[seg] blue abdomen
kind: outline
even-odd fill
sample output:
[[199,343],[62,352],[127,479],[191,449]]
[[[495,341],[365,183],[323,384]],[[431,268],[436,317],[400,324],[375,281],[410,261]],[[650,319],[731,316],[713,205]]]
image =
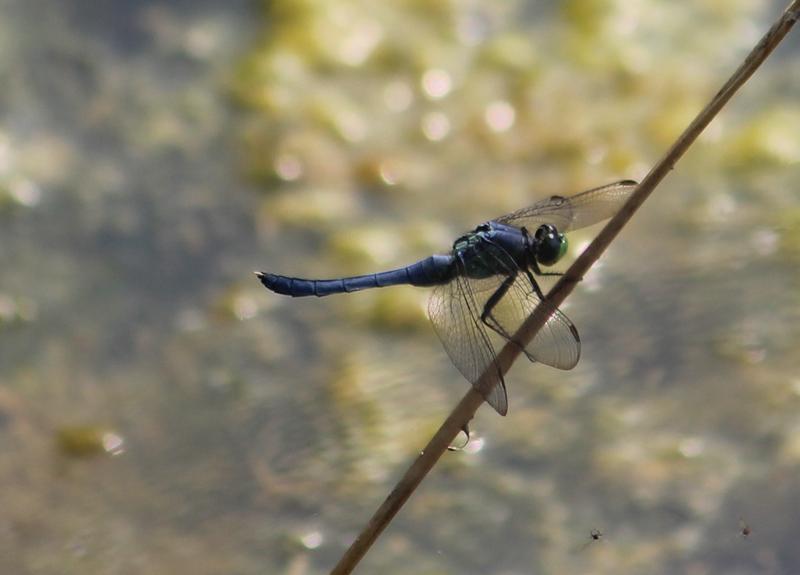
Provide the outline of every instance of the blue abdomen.
[[273,292],[294,297],[316,296],[321,297],[338,293],[346,293],[367,289],[403,284],[418,286],[431,286],[446,283],[454,277],[456,270],[453,255],[434,255],[406,267],[385,272],[334,279],[318,280],[298,278],[262,272],[256,274],[265,287]]

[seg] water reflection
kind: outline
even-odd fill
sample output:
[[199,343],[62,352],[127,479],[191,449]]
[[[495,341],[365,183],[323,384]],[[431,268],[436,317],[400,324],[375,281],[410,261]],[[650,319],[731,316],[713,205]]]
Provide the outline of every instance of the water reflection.
[[[446,250],[458,231],[553,193],[569,194],[618,177],[639,177],[733,68],[768,15],[763,4],[564,3],[376,4],[276,1],[263,8],[246,2],[114,2],[114,8],[35,1],[11,2],[2,9],[0,67],[9,81],[0,101],[0,473],[0,571],[12,573],[202,572],[219,573],[326,572],[466,386],[439,349],[416,293],[394,292],[293,305],[269,299],[250,272],[265,267],[323,276],[345,269],[356,273]],[[800,563],[796,538],[798,443],[798,213],[795,191],[799,141],[796,64],[786,56],[760,72],[668,179],[567,303],[583,341],[583,361],[569,374],[519,365],[509,375],[512,403],[507,421],[481,409],[473,426],[481,431],[461,452],[448,454],[361,567],[366,572],[508,573],[513,572],[794,572]],[[123,441],[118,457],[63,457],[58,445],[106,451]],[[576,540],[593,525],[610,534],[586,553],[575,553]]]

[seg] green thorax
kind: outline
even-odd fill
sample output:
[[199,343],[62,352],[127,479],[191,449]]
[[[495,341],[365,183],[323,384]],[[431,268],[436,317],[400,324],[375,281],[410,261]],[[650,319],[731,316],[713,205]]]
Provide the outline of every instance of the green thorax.
[[503,254],[497,254],[498,248],[485,240],[484,236],[485,232],[478,231],[466,234],[455,241],[453,245],[453,254],[463,262],[465,275],[470,278],[477,279],[484,279],[498,274],[507,273],[506,266],[502,262]]

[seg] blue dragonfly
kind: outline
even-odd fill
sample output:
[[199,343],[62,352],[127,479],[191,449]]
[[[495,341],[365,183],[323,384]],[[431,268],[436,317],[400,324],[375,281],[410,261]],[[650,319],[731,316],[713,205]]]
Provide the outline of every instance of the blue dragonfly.
[[[322,296],[401,284],[434,288],[429,301],[428,312],[436,332],[452,362],[471,384],[476,385],[484,371],[493,366],[497,371],[498,383],[483,397],[499,414],[506,415],[508,407],[506,386],[496,360],[496,349],[505,341],[513,341],[513,336],[524,321],[537,307],[549,305],[535,277],[561,274],[541,270],[559,262],[567,251],[568,241],[564,233],[608,219],[615,214],[638,184],[632,180],[623,180],[568,197],[552,196],[530,206],[486,222],[456,240],[449,254],[433,255],[403,268],[372,274],[324,280],[304,279],[257,271],[257,276],[265,287],[274,292],[295,297]],[[573,323],[558,309],[548,309],[549,319],[530,343],[520,348],[530,360],[566,370],[576,366],[580,355],[580,338]]]

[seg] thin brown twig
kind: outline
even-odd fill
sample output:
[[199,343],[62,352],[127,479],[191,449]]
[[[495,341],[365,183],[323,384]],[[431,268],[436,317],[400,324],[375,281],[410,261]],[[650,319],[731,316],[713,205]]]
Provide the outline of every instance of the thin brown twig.
[[[529,343],[546,322],[552,310],[560,305],[650,194],[671,170],[700,134],[736,92],[765,60],[782,40],[800,17],[800,0],[794,0],[749,54],[737,70],[649,172],[617,214],[611,219],[589,246],[574,262],[546,296],[552,306],[539,306],[527,319],[513,337],[514,341]],[[331,572],[334,575],[345,575],[351,572],[462,429],[472,418],[484,399],[480,390],[491,390],[498,380],[494,367],[490,366],[476,384],[466,394],[438,430]],[[521,352],[519,345],[507,343],[496,357],[501,374],[506,373]]]

